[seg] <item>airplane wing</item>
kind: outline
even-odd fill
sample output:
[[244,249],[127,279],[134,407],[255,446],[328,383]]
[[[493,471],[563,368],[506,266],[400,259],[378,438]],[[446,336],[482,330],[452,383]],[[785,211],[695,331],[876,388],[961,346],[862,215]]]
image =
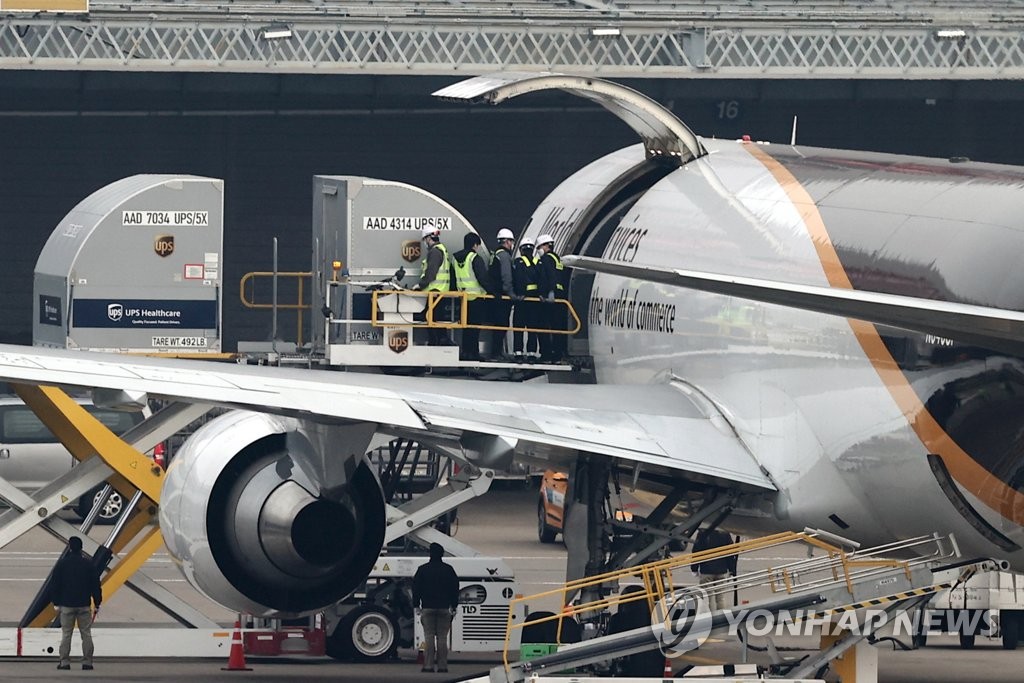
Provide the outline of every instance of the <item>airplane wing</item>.
[[695,481],[734,483],[757,489],[775,489],[774,485],[710,401],[702,400],[688,387],[675,383],[651,386],[563,385],[543,382],[505,383],[422,377],[400,377],[351,372],[318,371],[131,356],[5,345],[0,345],[0,380],[32,384],[64,385],[146,392],[152,397],[268,412],[322,421],[339,420],[377,423],[382,430],[414,438],[418,435],[493,435],[517,442],[517,452],[552,462],[567,461],[578,450],[611,456],[645,470],[677,475],[682,471]]
[[858,290],[814,286],[695,271],[640,266],[597,258],[567,255],[562,260],[567,265],[586,270],[659,283],[845,317],[925,333],[1016,355],[1024,355],[1024,313],[1011,310]]

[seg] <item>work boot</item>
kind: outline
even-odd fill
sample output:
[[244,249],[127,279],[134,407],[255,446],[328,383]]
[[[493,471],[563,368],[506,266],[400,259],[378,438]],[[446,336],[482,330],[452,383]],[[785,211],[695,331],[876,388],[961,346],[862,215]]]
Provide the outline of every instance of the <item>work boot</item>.
[[70,670],[70,664],[68,663],[59,663],[57,667],[58,670]]
[[82,670],[93,670],[94,666],[93,665],[88,663],[84,663],[82,666]]

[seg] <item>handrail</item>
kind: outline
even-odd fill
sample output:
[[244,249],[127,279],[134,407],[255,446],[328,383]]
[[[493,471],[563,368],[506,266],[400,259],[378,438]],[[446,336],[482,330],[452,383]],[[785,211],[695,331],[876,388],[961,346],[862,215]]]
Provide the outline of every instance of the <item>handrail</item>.
[[[558,588],[514,599],[510,601],[503,658],[504,667],[509,670],[509,645],[513,630],[557,620],[556,642],[561,643],[562,622],[567,617],[645,600],[652,614],[657,606],[667,620],[669,612],[667,599],[678,593],[672,572],[704,562],[749,553],[796,542],[802,543],[826,552],[823,556],[804,558],[786,564],[706,583],[699,587],[709,596],[750,588],[768,586],[773,593],[792,593],[844,585],[850,596],[854,596],[854,580],[860,581],[875,575],[902,569],[910,580],[911,567],[930,562],[944,555],[941,545],[942,537],[935,535],[918,537],[868,550],[848,552],[807,532],[783,532],[694,553],[688,553],[645,564],[570,581]],[[568,598],[581,589],[618,581],[627,578],[639,580],[645,590],[623,595],[613,595],[581,604],[568,604]],[[513,624],[517,604],[558,595],[564,607],[556,614]],[[877,556],[880,552],[902,551],[929,543],[936,544],[936,553],[907,560],[884,559]],[[686,590],[689,586],[682,585],[678,590]]]
[[[468,301],[475,299],[498,299],[511,300],[510,297],[481,294],[471,294],[459,291],[378,290],[372,291],[371,325],[375,327],[408,327],[458,329],[471,329],[571,335],[576,334],[583,326],[571,302],[565,299],[557,299],[550,301],[536,297],[525,297],[522,301],[547,304],[552,303],[565,306],[573,322],[568,329],[561,330],[510,325],[504,326],[480,323],[472,324],[468,322]],[[383,312],[379,300],[392,295],[398,295],[425,298],[425,319],[421,321],[412,320],[395,323],[383,322],[378,315]],[[458,314],[452,322],[435,319],[437,308],[446,299],[458,299]]]
[[274,309],[275,303],[256,303],[247,295],[246,286],[250,284],[251,294],[255,294],[255,282],[257,278],[268,277],[295,277],[297,284],[297,303],[291,304],[276,304],[277,309],[292,310],[297,310],[297,327],[296,344],[300,347],[304,344],[303,333],[303,325],[304,311],[310,309],[310,304],[303,302],[304,296],[304,282],[312,277],[312,273],[307,271],[291,271],[274,273],[273,271],[253,271],[243,275],[240,281],[239,297],[243,306],[253,309]]

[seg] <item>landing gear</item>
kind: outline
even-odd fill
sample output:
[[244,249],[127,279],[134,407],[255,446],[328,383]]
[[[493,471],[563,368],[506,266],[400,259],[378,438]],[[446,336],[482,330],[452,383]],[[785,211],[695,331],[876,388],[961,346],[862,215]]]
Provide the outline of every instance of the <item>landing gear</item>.
[[1010,650],[1016,650],[1019,644],[1022,613],[1014,610],[1000,610],[1000,629],[1003,649]]

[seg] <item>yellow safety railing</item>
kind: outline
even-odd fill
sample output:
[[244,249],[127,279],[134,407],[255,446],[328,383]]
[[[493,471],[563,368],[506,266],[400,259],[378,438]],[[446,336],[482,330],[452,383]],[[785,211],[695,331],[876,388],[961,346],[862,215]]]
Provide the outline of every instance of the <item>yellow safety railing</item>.
[[[843,582],[852,597],[853,593],[852,573],[859,569],[886,568],[903,568],[910,578],[910,564],[901,560],[851,558],[844,550],[807,533],[784,532],[699,552],[683,554],[666,559],[568,582],[562,587],[528,596],[515,598],[510,602],[503,658],[504,666],[509,669],[509,644],[514,630],[557,620],[556,642],[561,644],[563,620],[567,618],[645,600],[651,613],[660,606],[660,614],[669,619],[668,599],[687,586],[680,582],[678,588],[674,572],[704,562],[754,552],[795,542],[803,543],[824,552],[826,556],[795,561],[784,567],[772,568],[702,585],[709,593],[729,591],[767,585],[771,591],[788,593],[829,582],[836,583]],[[617,594],[584,603],[569,604],[570,598],[583,589],[609,584],[615,584],[624,580],[638,580],[644,590],[625,594]],[[558,596],[563,607],[557,614],[514,623],[518,606],[529,602]]]
[[296,344],[301,347],[304,342],[303,335],[304,325],[303,327],[304,312],[310,308],[309,304],[304,302],[304,294],[305,282],[312,277],[312,272],[299,272],[295,271],[283,272],[272,272],[258,271],[246,273],[241,279],[239,294],[241,302],[245,307],[253,309],[274,309],[274,303],[258,303],[252,300],[255,293],[255,284],[258,279],[277,276],[279,278],[294,278],[297,284],[296,303],[278,303],[276,307],[280,310],[297,310],[297,319]]
[[[557,299],[550,301],[534,297],[529,297],[519,300],[537,304],[565,306],[571,322],[567,329],[552,329],[544,327],[529,327],[510,325],[503,326],[484,323],[472,324],[468,322],[468,305],[470,298],[487,300],[498,298],[510,300],[508,296],[497,297],[490,295],[470,295],[464,292],[453,291],[379,290],[372,292],[372,307],[371,324],[375,327],[418,327],[456,329],[472,329],[570,335],[577,333],[581,328],[581,322],[571,303],[565,299]],[[407,319],[400,322],[384,322],[381,317],[381,313],[389,313],[386,307],[387,298],[397,295],[424,298],[424,320]],[[438,308],[445,300],[454,300],[457,307],[457,315],[451,316],[450,320],[442,319]]]

